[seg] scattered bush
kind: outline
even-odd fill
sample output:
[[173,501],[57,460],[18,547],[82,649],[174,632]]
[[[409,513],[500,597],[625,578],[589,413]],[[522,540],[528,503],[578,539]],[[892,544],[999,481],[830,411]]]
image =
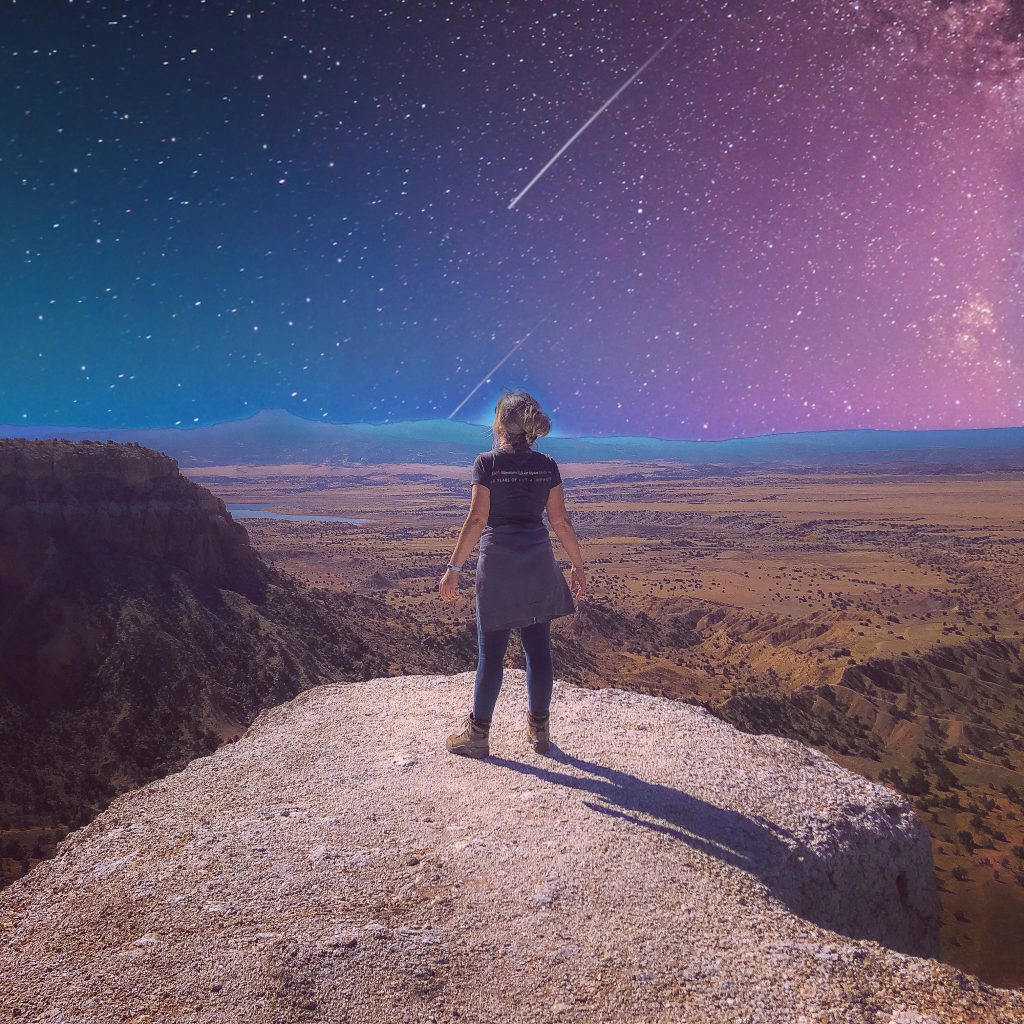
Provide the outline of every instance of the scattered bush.
[[957,837],[961,843],[967,850],[969,852],[973,852],[975,848],[975,842],[973,834],[968,830],[961,830],[957,832]]

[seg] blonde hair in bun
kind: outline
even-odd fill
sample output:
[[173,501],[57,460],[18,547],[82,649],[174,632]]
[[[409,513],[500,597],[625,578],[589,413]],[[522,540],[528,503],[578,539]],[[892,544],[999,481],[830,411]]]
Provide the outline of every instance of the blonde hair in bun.
[[540,437],[547,435],[551,429],[551,421],[534,397],[524,391],[510,391],[502,394],[495,408],[495,415],[492,428],[496,435],[501,434],[503,446],[509,446],[524,442],[530,446]]

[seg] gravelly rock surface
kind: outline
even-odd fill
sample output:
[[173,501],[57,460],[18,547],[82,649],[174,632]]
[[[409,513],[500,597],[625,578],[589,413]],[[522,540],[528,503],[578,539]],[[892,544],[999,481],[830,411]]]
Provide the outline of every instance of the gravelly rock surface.
[[479,762],[448,755],[443,740],[467,709],[474,674],[399,677],[316,687],[260,715],[244,737],[174,775],[118,797],[95,821],[68,836],[55,855],[0,894],[0,1020],[63,1022],[305,1022],[328,1021],[605,1022],[864,1022],[893,1024],[1024,1022],[1024,991],[998,989],[921,955],[936,949],[935,897],[927,835],[900,795],[845,771],[825,756],[793,741],[743,734],[697,707],[617,690],[586,691],[555,682],[552,755],[534,754],[523,739],[524,673],[509,670],[492,729],[492,758]]

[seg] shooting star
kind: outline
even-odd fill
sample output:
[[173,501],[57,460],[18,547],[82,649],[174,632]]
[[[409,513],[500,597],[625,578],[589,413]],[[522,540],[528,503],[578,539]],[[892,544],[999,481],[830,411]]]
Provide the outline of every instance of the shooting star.
[[516,343],[512,348],[485,376],[466,396],[447,418],[452,419],[466,403],[491,377],[500,366],[505,362],[553,315],[549,313],[544,317],[520,339]]
[[674,40],[680,33],[685,25],[680,24],[675,30],[619,87],[568,140],[508,205],[510,211],[547,172],[576,140],[621,94]]

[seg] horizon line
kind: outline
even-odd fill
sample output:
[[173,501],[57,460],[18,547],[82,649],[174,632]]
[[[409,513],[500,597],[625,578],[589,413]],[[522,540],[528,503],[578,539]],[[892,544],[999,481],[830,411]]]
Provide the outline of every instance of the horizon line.
[[[132,426],[122,427],[66,424],[0,424],[0,436],[16,439],[2,432],[8,427],[19,430],[117,431],[168,431],[182,434],[224,425],[244,422],[266,413],[281,413],[296,420],[315,425],[362,427],[390,427],[406,424],[429,423],[449,424],[456,423],[479,428],[484,432],[491,433],[491,425],[441,416],[412,419],[369,421],[336,421],[325,419],[309,419],[278,406],[264,408],[248,415],[191,426]],[[640,434],[612,434],[544,435],[554,440],[579,441],[593,440],[606,441],[620,440],[657,441],[667,443],[714,444],[726,441],[751,440],[768,437],[798,436],[805,434],[873,432],[878,433],[900,433],[959,432],[985,430],[1011,430],[1024,428],[1024,423],[1016,425],[967,427],[894,427],[848,427],[782,431],[715,438],[664,437]]]

